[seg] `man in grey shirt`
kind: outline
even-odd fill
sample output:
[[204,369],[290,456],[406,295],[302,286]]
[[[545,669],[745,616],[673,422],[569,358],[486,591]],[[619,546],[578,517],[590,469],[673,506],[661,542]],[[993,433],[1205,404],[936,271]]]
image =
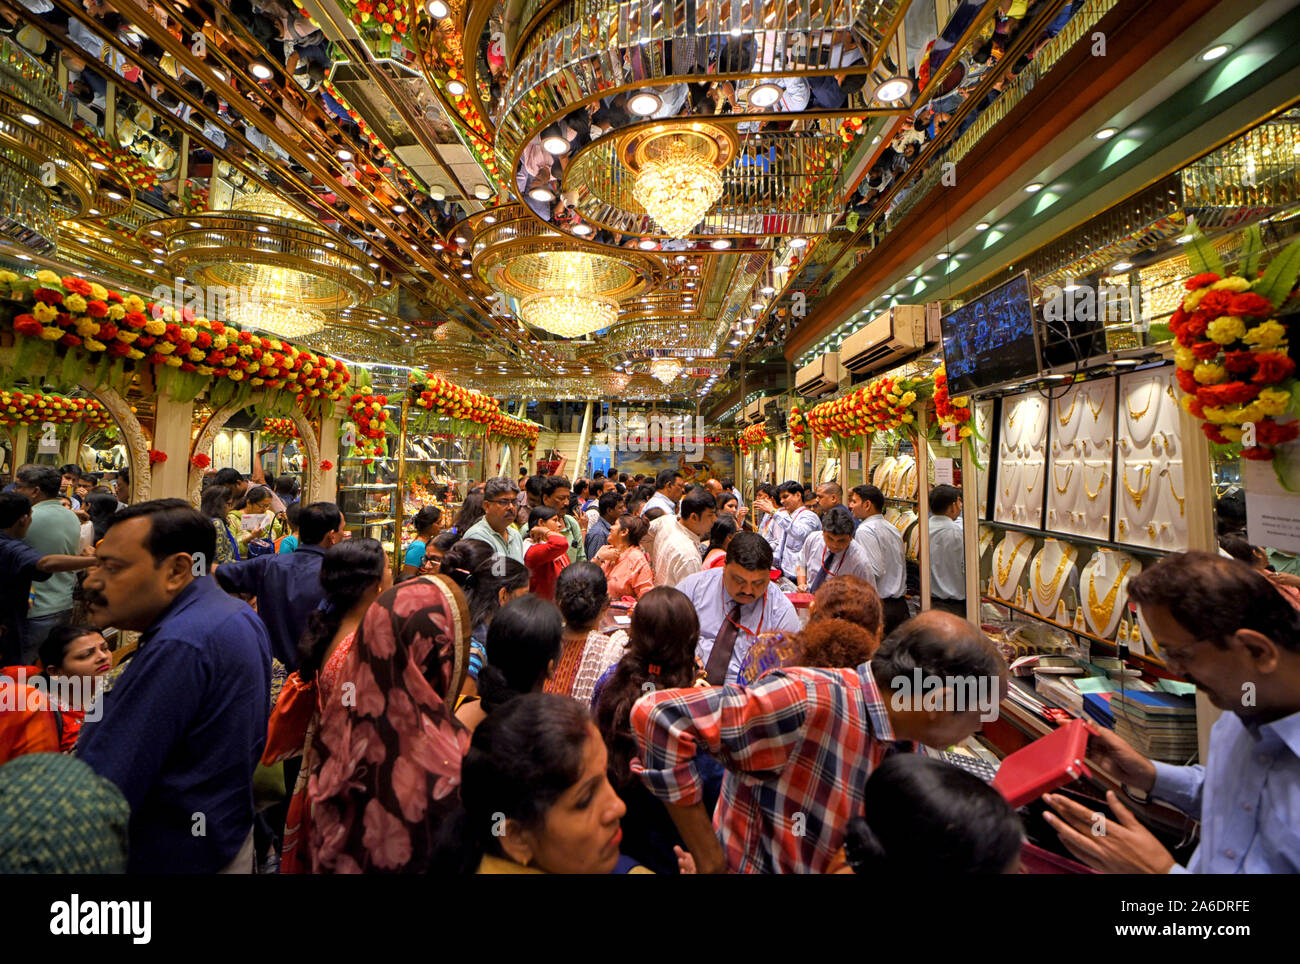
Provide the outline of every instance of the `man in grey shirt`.
[[[28,498],[32,505],[32,521],[23,540],[43,555],[78,555],[81,524],[75,513],[61,504],[60,493],[62,477],[57,469],[51,466],[27,465],[18,470],[13,489]],[[50,629],[71,620],[76,577],[74,572],[56,572],[45,581],[34,584],[23,648],[23,662],[31,664]]]

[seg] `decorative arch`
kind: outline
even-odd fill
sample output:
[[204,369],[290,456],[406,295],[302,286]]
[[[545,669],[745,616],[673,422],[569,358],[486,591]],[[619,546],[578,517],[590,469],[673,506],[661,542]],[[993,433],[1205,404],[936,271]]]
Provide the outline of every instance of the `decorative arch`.
[[152,470],[148,455],[151,444],[130,405],[116,390],[108,387],[95,387],[87,380],[83,379],[79,384],[82,389],[102,404],[114,418],[126,444],[131,472],[130,500],[132,504],[144,500],[151,491],[151,478]]
[[[320,445],[313,427],[302,410],[295,408],[288,417],[292,419],[305,449],[305,470],[306,478],[302,498],[304,503],[319,501],[321,497]],[[230,402],[213,412],[192,443],[189,457],[205,450],[233,415],[260,400],[261,394],[255,394],[251,399],[241,402]],[[200,501],[204,470],[197,468],[191,461],[188,476],[188,491],[191,504],[198,505]]]

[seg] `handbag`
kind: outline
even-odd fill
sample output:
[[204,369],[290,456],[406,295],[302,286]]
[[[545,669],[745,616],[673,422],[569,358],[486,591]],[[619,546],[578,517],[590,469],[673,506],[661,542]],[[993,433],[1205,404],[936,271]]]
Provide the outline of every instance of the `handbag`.
[[285,681],[278,700],[269,720],[266,746],[260,762],[269,766],[296,755],[302,751],[307,731],[313,715],[317,708],[317,692],[316,681],[304,682],[295,670]]

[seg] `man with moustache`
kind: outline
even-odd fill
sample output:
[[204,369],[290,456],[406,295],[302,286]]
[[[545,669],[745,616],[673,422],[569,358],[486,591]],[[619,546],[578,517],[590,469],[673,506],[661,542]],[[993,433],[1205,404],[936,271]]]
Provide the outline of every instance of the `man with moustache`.
[[1092,868],[1113,873],[1300,873],[1300,692],[1300,613],[1265,576],[1243,562],[1200,551],[1168,555],[1127,584],[1129,599],[1136,603],[1168,668],[1196,685],[1223,714],[1211,729],[1208,758],[1201,765],[1179,766],[1148,760],[1112,731],[1102,728],[1089,739],[1088,756],[1139,797],[1147,795],[1170,804],[1200,821],[1201,840],[1184,869],[1158,841],[1110,791],[1106,798],[1114,815],[1106,821],[1106,834],[1095,835],[1096,815],[1088,808],[1056,794],[1044,798],[1057,814],[1044,814],[1068,849]]
[[253,869],[253,775],[266,741],[270,694],[270,641],[264,624],[247,604],[224,593],[207,572],[215,553],[215,532],[210,521],[181,499],[162,499],[131,506],[115,514],[96,550],[97,566],[89,571],[83,584],[93,625],[141,632],[137,651],[105,700],[101,719],[83,727],[76,753],[100,775],[117,784],[131,807],[128,873],[251,873]]

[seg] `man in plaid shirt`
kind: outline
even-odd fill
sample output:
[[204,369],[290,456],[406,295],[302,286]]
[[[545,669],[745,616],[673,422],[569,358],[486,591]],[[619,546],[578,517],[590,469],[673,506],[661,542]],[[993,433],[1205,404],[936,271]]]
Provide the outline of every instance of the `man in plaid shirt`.
[[[981,678],[995,708],[1007,684],[1006,664],[990,639],[964,619],[939,611],[928,611],[904,624],[884,641],[870,663],[851,669],[786,668],[769,672],[747,689],[733,684],[718,687],[666,690],[645,695],[632,707],[631,722],[642,755],[632,768],[667,806],[701,872],[827,872],[841,848],[849,820],[863,812],[863,788],[873,768],[891,751],[911,751],[915,742],[943,749],[979,731],[982,711],[961,698]],[[712,825],[701,801],[701,782],[694,759],[700,751],[713,756],[728,770]],[[935,693],[913,693],[911,683],[917,679],[936,680]]]

